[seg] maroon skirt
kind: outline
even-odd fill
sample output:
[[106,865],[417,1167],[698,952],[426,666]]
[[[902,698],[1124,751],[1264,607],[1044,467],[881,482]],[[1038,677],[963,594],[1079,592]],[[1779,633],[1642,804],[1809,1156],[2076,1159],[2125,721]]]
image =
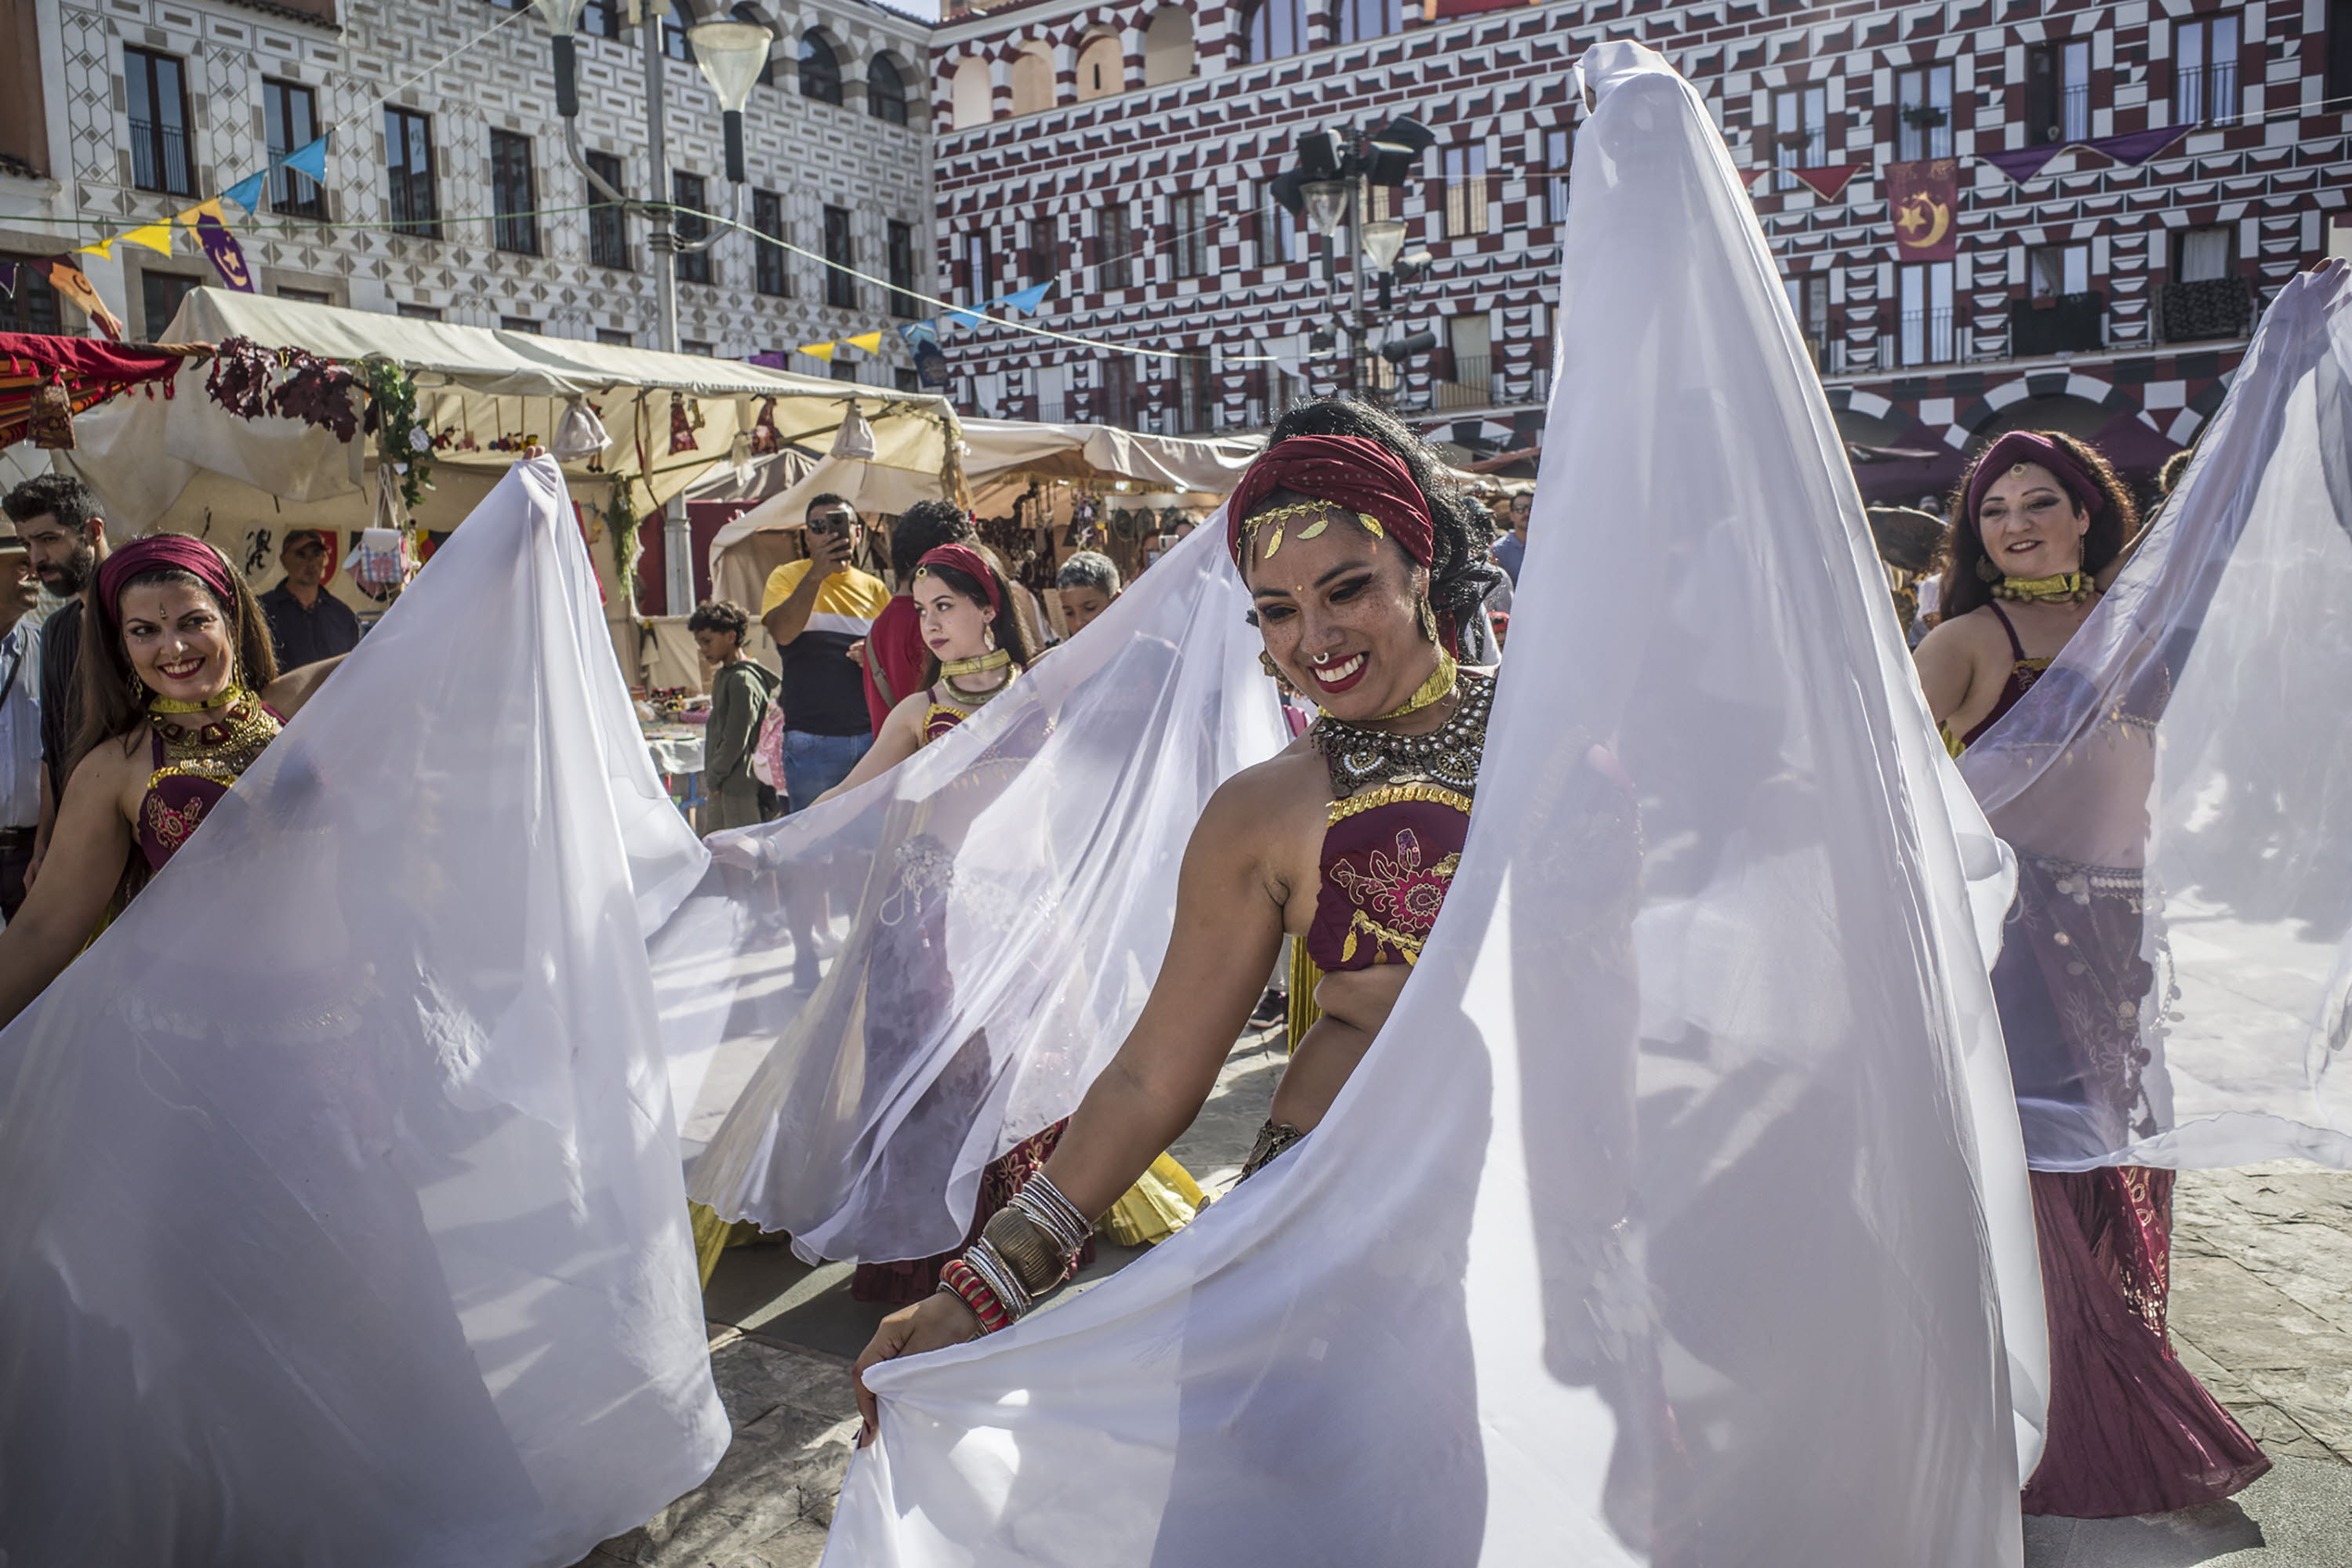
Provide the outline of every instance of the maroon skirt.
[[2051,1344],[2052,1384],[2045,1454],[2021,1496],[2023,1512],[2080,1518],[2107,1518],[2166,1512],[2221,1499],[2242,1489],[2270,1468],[2270,1461],[2238,1424],[2173,1355],[2166,1328],[2173,1172],[2138,1167],[2107,1167],[2082,1173],[2030,1172]]
[[[963,1241],[948,1252],[920,1259],[857,1265],[850,1283],[853,1300],[901,1306],[919,1302],[937,1291],[941,1268],[976,1241],[987,1222],[1045,1164],[1068,1122],[1066,1118],[1020,1143],[983,1168],[972,1222]],[[1094,1244],[1090,1237],[1079,1252],[1075,1267],[1081,1268],[1094,1261]]]

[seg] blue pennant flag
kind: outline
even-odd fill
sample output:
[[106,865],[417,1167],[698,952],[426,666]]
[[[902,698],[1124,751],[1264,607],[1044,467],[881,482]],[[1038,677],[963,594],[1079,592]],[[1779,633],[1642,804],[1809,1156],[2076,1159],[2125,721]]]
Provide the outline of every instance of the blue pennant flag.
[[236,202],[250,215],[257,213],[262,198],[262,192],[266,178],[266,172],[254,174],[227,188],[223,194],[226,198]]
[[951,310],[946,313],[945,319],[953,321],[968,329],[977,328],[982,322],[982,318],[981,312],[970,310]]
[[322,135],[310,143],[288,155],[283,161],[283,166],[296,170],[323,184],[325,178],[325,164],[329,137]]
[[1013,309],[1025,314],[1036,311],[1053,285],[1049,281],[1034,285],[1002,298],[997,303]]

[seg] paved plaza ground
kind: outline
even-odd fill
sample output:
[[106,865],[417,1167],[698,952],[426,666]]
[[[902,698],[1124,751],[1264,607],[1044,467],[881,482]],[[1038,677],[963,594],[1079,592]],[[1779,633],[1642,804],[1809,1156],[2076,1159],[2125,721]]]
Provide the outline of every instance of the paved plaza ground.
[[[2273,1470],[2235,1500],[2159,1518],[2105,1521],[2026,1521],[2027,1568],[2352,1568],[2352,1176],[2286,1162],[2236,1172],[2185,1173],[2178,1187],[2171,1328],[2179,1356],[2240,1418],[2276,1462]],[[707,1296],[717,1379],[737,1437],[711,1479],[639,1531],[605,1543],[579,1568],[801,1568],[817,1563],[857,1426],[848,1365],[883,1312],[848,1300],[846,1266],[804,1267],[780,1247],[759,1246],[729,1252]],[[1213,1192],[1232,1181],[1263,1117],[1282,1062],[1279,1030],[1240,1043],[1203,1117],[1174,1152]],[[1113,1271],[1138,1254],[1098,1243],[1101,1258],[1082,1279]]]

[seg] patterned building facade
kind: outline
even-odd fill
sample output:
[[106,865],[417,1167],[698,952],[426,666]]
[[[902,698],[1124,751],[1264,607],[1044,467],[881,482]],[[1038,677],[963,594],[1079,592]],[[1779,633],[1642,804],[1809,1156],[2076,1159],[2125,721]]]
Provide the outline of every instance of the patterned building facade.
[[[281,171],[254,218],[226,207],[262,292],[493,328],[656,347],[654,270],[644,219],[587,210],[596,199],[565,151],[544,25],[517,0],[0,0],[0,258],[26,258],[86,243],[100,234],[38,219],[100,219],[115,234],[171,216],[333,127],[324,183]],[[730,233],[701,258],[680,258],[678,334],[687,350],[735,357],[865,332],[888,321],[892,283],[932,294],[926,25],[863,0],[735,7],[778,30],[771,81],[754,88],[745,116],[749,181],[740,195],[742,220],[872,277],[870,283]],[[618,0],[591,0],[579,41],[582,142],[601,170],[632,196],[651,195],[642,44]],[[666,30],[665,85],[670,194],[709,213],[728,208],[719,111],[677,25]],[[78,258],[136,338],[160,333],[186,288],[216,280],[186,242],[170,258],[126,245]],[[0,303],[0,328],[79,331],[80,316],[37,283]],[[843,363],[835,374],[884,385],[914,374],[894,337],[888,356]]]
[[[1946,484],[1974,437],[2028,422],[2101,437],[2136,471],[2193,437],[2219,402],[2263,302],[2295,270],[2351,249],[2352,0],[1957,0],[1802,6],[1776,0],[1563,0],[1441,17],[1369,0],[1139,0],[1122,6],[1035,2],[950,19],[935,36],[933,85],[942,260],[961,300],[1054,279],[1043,326],[1097,342],[1182,351],[1160,360],[987,330],[949,346],[982,412],[1081,415],[1170,429],[1255,426],[1287,395],[1344,384],[1352,367],[1314,337],[1346,298],[1265,193],[1302,131],[1372,127],[1404,112],[1437,133],[1420,176],[1392,208],[1431,259],[1423,279],[1398,290],[1375,341],[1430,331],[1438,348],[1411,362],[1395,395],[1430,431],[1485,455],[1532,440],[1549,373],[1549,310],[1575,120],[1569,67],[1591,43],[1631,36],[1664,51],[1706,97],[1741,167],[1870,493],[1909,497]],[[1888,204],[1896,164],[1940,173],[1952,183],[1950,259],[1906,261]]]

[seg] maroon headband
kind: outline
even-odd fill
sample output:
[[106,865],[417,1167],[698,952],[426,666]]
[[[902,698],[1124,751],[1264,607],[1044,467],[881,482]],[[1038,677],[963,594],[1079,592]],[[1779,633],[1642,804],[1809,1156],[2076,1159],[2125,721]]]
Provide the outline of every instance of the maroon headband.
[[2026,431],[2012,431],[1999,437],[1980,454],[1969,478],[1964,513],[1973,528],[1984,494],[1998,479],[2019,465],[2032,463],[2047,468],[2085,514],[2095,514],[2105,508],[2107,498],[2073,454],[2043,435]]
[[983,556],[969,545],[951,543],[936,547],[919,558],[916,576],[923,575],[923,568],[935,565],[950,567],[974,578],[985,592],[992,616],[1003,610],[1002,595],[995,573]]
[[1433,559],[1433,523],[1427,499],[1402,460],[1379,443],[1360,437],[1307,435],[1273,443],[1247,469],[1227,502],[1227,544],[1237,565],[1244,564],[1244,521],[1274,491],[1286,490],[1376,518],[1417,563],[1428,567]]
[[223,608],[234,618],[237,608],[234,582],[227,563],[213,546],[190,536],[163,532],[131,540],[108,555],[100,564],[97,576],[99,607],[110,630],[121,631],[119,598],[123,586],[138,574],[161,570],[184,571],[195,576],[210,589]]

